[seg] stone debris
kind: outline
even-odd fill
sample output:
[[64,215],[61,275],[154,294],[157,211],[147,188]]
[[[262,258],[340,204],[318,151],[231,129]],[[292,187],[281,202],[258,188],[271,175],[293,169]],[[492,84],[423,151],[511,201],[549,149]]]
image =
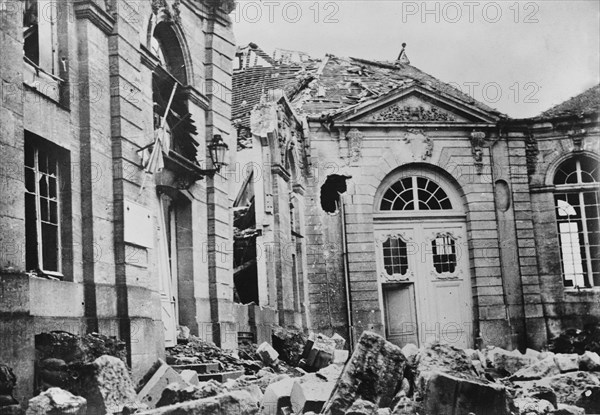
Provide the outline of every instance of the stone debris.
[[600,371],[600,357],[596,352],[584,351],[583,355],[579,356],[579,369],[583,371]]
[[199,385],[200,381],[199,380],[197,371],[186,369],[180,373],[182,380],[191,385]]
[[[581,353],[558,353],[528,349],[523,353],[490,346],[482,349],[459,349],[443,343],[432,343],[420,348],[409,343],[401,349],[373,332],[363,332],[350,358],[343,337],[315,334],[305,337],[298,332],[279,328],[273,338],[278,350],[266,342],[259,346],[248,344],[239,350],[239,358],[191,335],[181,337],[178,349],[167,352],[169,363],[158,359],[134,391],[125,363],[116,357],[105,355],[85,364],[80,364],[94,355],[78,337],[60,332],[44,339],[38,368],[43,379],[66,384],[73,389],[69,391],[52,387],[32,400],[27,414],[121,414],[294,415],[354,415],[481,414],[498,415],[569,414],[600,413],[600,355],[587,349]],[[16,380],[10,369],[0,365],[0,413],[20,414],[18,405],[2,407],[2,402],[13,403],[12,392]],[[81,376],[74,384],[63,376],[72,369],[73,357],[67,357],[66,350],[73,351]],[[295,362],[307,370],[293,366],[288,362]],[[5,412],[13,406],[17,412]],[[224,363],[217,360],[225,355]]]
[[257,349],[257,354],[260,358],[263,363],[268,366],[277,364],[279,356],[279,354],[268,342],[263,342]]
[[548,348],[549,350],[555,353],[576,353],[580,355],[587,351],[600,353],[600,324],[589,324],[584,327],[583,330],[572,328],[566,330],[554,338],[549,341]]
[[339,415],[345,413],[357,399],[362,399],[377,403],[379,407],[389,407],[397,389],[402,379],[406,361],[399,347],[392,344],[377,334],[370,332],[363,332],[349,361],[345,366],[329,399],[321,412],[325,415]]
[[259,406],[259,402],[248,392],[243,390],[239,390],[206,398],[184,402],[140,412],[137,414],[142,415],[196,415],[200,414],[205,415],[253,415],[258,414]]
[[319,413],[330,396],[333,390],[336,385],[335,382],[317,381],[306,381],[302,382],[297,380],[293,384],[290,397],[291,405],[294,414],[303,414],[307,412],[312,411]]
[[270,384],[265,390],[260,413],[266,415],[279,414],[279,412],[282,408],[291,406],[291,402],[290,399],[292,388],[295,382],[293,378],[287,377],[286,378]]
[[17,400],[13,396],[13,391],[16,385],[17,378],[11,368],[4,364],[0,364],[0,407],[4,407],[13,406],[18,404]]
[[284,329],[280,327],[275,327],[271,336],[272,340],[272,346],[279,354],[279,358],[291,366],[297,366],[300,360],[307,341],[307,336],[299,330]]
[[[469,357],[480,357],[479,354],[458,349],[446,344],[434,343],[421,349],[415,359],[414,401],[419,404],[423,413],[461,413],[510,414],[510,397],[504,385],[498,382],[491,381],[476,371]],[[413,407],[408,410],[419,410]]]
[[98,358],[106,355],[116,357],[126,364],[126,354],[125,343],[113,337],[109,337],[95,333],[88,334],[81,336],[64,331],[54,331],[35,335],[35,343],[37,360],[36,383],[38,393],[52,387],[58,387],[79,395],[81,391],[81,380],[85,379],[87,367]]
[[90,370],[86,375],[81,388],[81,396],[87,399],[88,405],[88,415],[93,415],[116,414],[120,413],[126,408],[135,408],[139,406],[136,393],[127,368],[123,361],[113,356],[104,355],[98,358],[90,366]]
[[147,379],[144,386],[139,391],[137,395],[138,400],[149,408],[153,408],[156,407],[165,389],[169,385],[183,383],[184,381],[181,375],[163,361],[160,358],[152,367],[144,378]]
[[212,343],[190,334],[188,339],[182,342],[178,339],[178,344],[171,348],[167,349],[166,364],[177,366],[182,365],[205,364],[215,364],[219,365],[218,371],[230,371],[243,370],[244,366],[241,359],[228,352],[223,350]]
[[549,356],[537,362],[518,371],[511,376],[511,380],[524,380],[539,379],[555,375],[561,372],[559,368],[556,363],[556,360],[554,356]]
[[87,402],[83,397],[76,396],[65,390],[54,387],[49,389],[29,400],[29,405],[25,415],[44,415],[48,414],[57,415],[85,415]]

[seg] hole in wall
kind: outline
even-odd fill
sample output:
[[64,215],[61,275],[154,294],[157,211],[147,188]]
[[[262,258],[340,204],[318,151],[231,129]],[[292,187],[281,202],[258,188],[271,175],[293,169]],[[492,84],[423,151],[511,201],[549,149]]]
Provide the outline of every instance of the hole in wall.
[[346,180],[350,178],[349,176],[333,174],[328,176],[324,184],[321,186],[320,199],[322,209],[327,213],[334,214],[338,212],[339,202],[339,195],[346,192],[347,188]]

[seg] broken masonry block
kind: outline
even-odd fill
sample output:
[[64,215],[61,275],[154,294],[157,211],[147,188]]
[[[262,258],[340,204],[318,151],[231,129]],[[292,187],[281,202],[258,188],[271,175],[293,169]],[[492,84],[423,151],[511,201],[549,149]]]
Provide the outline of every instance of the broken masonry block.
[[264,342],[258,347],[256,352],[262,361],[266,365],[271,365],[276,363],[278,359],[279,355],[277,351],[267,342]]
[[523,355],[517,350],[513,351],[508,351],[501,348],[495,348],[488,354],[488,358],[493,366],[493,367],[500,371],[504,371],[510,375],[514,374],[521,369],[537,362],[537,359],[529,356]]
[[406,360],[399,347],[387,341],[383,337],[371,332],[363,332],[350,359],[345,366],[328,401],[324,406],[322,415],[342,415],[358,399],[362,399],[377,403],[382,408],[390,405],[400,384],[406,364]]
[[344,338],[337,333],[335,333],[331,338],[335,343],[335,348],[338,350],[343,350],[346,342]]
[[258,412],[258,403],[247,391],[239,390],[206,398],[179,403],[136,413],[136,415],[195,415],[199,414],[206,415],[256,415]]
[[[217,373],[221,371],[221,365],[217,362],[203,363],[199,363],[196,360],[192,363],[184,364],[175,364],[169,365],[178,372],[185,370],[192,370],[199,374]],[[182,362],[184,358],[177,358],[176,361]]]
[[560,370],[556,364],[554,356],[549,356],[531,365],[521,369],[513,374],[509,379],[513,381],[516,380],[526,380],[539,379],[559,374]]
[[186,370],[181,371],[180,374],[181,378],[187,383],[191,385],[197,385],[200,383],[197,372],[193,370],[186,369]]
[[347,350],[335,350],[334,353],[332,363],[335,364],[341,365],[345,364],[349,357],[349,351]]
[[448,414],[455,413],[466,414],[470,412],[477,414],[496,415],[509,415],[508,401],[505,386],[479,379],[459,378],[460,374],[453,374],[436,371],[428,374],[428,376],[421,378],[425,381],[422,405],[424,413],[431,414]]
[[219,382],[223,383],[231,379],[236,379],[244,375],[244,370],[232,370],[234,371],[218,372],[216,373],[198,374],[198,378],[200,382],[205,382],[211,380],[215,380]]
[[158,359],[158,368],[155,369],[154,373],[142,388],[137,395],[137,399],[142,403],[148,406],[148,408],[155,408],[161,397],[163,392],[169,384],[176,383],[182,383],[184,382],[180,374],[176,372],[173,368],[160,359]]
[[554,356],[554,360],[561,373],[575,371],[579,370],[579,354],[557,354]]
[[260,413],[263,415],[278,415],[282,408],[291,406],[290,396],[295,380],[291,378],[287,378],[285,379],[271,383],[266,389],[263,396],[261,409]]
[[309,411],[320,412],[330,396],[335,386],[335,382],[311,381],[303,382],[295,381],[292,387],[290,398],[292,408],[295,414],[302,414]]
[[345,413],[345,415],[377,415],[378,411],[377,405],[372,402],[360,399],[357,399],[352,405]]
[[586,371],[600,371],[600,356],[595,352],[585,351],[583,355],[579,356],[579,369]]
[[44,415],[48,414],[57,415],[86,415],[86,410],[87,402],[84,397],[76,396],[65,390],[54,387],[47,390],[29,400],[29,405],[25,415]]
[[124,362],[120,359],[113,356],[104,355],[94,360],[91,366],[91,374],[87,374],[82,384],[82,396],[87,399],[88,407],[87,413],[88,415],[121,413],[125,407],[134,408],[138,405],[137,397],[127,368]]

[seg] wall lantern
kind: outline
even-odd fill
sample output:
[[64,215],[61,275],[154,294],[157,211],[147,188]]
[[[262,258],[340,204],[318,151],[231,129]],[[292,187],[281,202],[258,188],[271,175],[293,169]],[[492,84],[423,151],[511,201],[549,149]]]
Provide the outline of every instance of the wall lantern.
[[222,167],[227,165],[226,160],[225,162],[228,149],[228,145],[222,139],[221,135],[215,134],[210,144],[208,145],[209,155],[212,161],[214,168],[214,172],[219,172]]

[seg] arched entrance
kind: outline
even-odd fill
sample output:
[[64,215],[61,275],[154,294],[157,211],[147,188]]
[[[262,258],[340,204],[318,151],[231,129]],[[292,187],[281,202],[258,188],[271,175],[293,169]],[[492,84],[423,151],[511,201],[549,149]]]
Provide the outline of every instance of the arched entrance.
[[376,194],[374,210],[374,223],[377,257],[377,266],[384,325],[388,340],[400,346],[410,343],[421,345],[434,340],[441,341],[459,347],[471,347],[473,343],[473,333],[472,296],[464,203],[456,185],[442,174],[432,170],[415,166],[403,169],[388,176],[381,184]]

